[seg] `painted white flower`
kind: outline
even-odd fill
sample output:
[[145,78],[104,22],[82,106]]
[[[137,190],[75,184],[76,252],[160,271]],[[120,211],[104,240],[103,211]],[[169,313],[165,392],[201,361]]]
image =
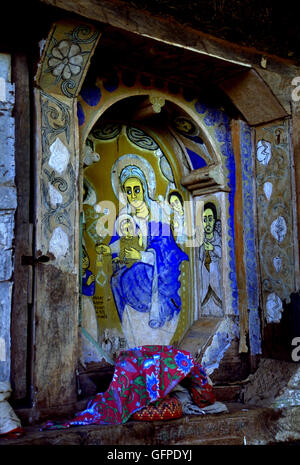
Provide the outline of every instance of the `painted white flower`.
[[287,225],[285,220],[284,217],[280,216],[272,222],[271,227],[271,233],[275,239],[279,242],[282,242],[287,232]]
[[272,148],[271,143],[263,139],[258,141],[257,146],[257,160],[263,165],[267,165],[269,162],[271,158],[272,154]]
[[56,227],[53,232],[49,243],[49,252],[53,253],[53,255],[57,258],[65,257],[68,251],[69,247],[69,240],[68,236],[64,230],[60,227]]
[[270,323],[275,323],[280,322],[281,316],[283,309],[282,301],[278,295],[274,293],[272,293],[268,295],[266,304],[267,316],[267,322]]
[[60,78],[62,77],[64,80],[69,79],[74,75],[75,76],[79,74],[81,70],[81,66],[83,62],[83,57],[79,45],[73,44],[66,40],[62,40],[57,45],[53,47],[52,51],[52,55],[48,61],[49,68],[52,68],[52,74]]

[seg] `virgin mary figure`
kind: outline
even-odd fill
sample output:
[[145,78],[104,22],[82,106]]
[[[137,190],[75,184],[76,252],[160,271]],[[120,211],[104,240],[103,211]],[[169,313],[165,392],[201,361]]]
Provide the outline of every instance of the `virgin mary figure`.
[[[126,206],[122,208],[116,221],[113,235],[108,246],[103,246],[103,253],[110,253],[114,261],[117,265],[111,279],[111,287],[115,303],[125,336],[129,347],[156,344],[165,345],[169,344],[176,329],[181,308],[180,285],[180,266],[183,260],[189,260],[188,255],[178,247],[171,231],[169,218],[158,202],[150,198],[147,180],[143,172],[138,166],[132,164],[124,167],[120,174],[120,188],[126,199]],[[122,231],[118,226],[123,219],[131,220],[133,227],[130,234],[139,238],[140,247],[126,246],[124,253],[125,259],[120,260],[120,251],[122,247]],[[127,261],[131,261],[131,267],[126,266]]]

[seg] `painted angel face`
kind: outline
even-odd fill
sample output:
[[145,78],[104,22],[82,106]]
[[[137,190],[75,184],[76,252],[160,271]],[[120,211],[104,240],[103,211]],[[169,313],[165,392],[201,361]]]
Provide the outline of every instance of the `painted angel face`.
[[213,212],[210,208],[208,208],[204,211],[203,218],[203,222],[204,230],[206,234],[210,234],[213,232],[215,223],[215,220]]
[[128,178],[124,183],[124,190],[127,196],[128,202],[135,208],[140,208],[144,202],[144,195],[143,188],[141,182],[138,178]]
[[84,252],[82,255],[82,269],[85,270],[88,268],[89,268],[89,258]]
[[176,195],[171,195],[170,200],[170,204],[173,210],[181,214],[181,215],[183,214],[183,210],[182,205],[179,199]]

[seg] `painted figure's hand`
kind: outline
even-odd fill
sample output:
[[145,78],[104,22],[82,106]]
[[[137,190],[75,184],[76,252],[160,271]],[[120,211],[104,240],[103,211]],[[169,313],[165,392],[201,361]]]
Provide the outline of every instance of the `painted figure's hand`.
[[99,244],[101,245],[96,246],[96,252],[100,254],[103,253],[101,254],[107,255],[111,254],[111,252],[110,247],[104,244]]
[[93,281],[94,283],[95,279],[95,277],[92,273],[92,276],[91,274],[87,280],[87,284],[88,286],[92,284]]
[[125,257],[129,259],[138,260],[142,259],[141,258],[141,255],[139,251],[133,248],[128,248],[130,249],[125,249]]

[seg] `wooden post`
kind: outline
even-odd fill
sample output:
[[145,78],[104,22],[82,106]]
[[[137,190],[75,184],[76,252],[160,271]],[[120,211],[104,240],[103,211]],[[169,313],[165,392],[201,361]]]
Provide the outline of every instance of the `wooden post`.
[[32,266],[23,264],[23,257],[32,256],[32,226],[30,221],[31,177],[31,148],[30,144],[31,138],[30,91],[28,65],[26,56],[22,54],[15,54],[12,66],[13,78],[15,85],[15,154],[17,198],[17,207],[15,219],[15,242],[13,299],[11,319],[11,337],[12,341],[11,354],[11,379],[13,390],[12,401],[28,400],[29,362],[30,353],[28,343],[28,332],[30,328],[30,310],[32,302]]
[[[79,272],[79,168],[80,160],[77,121],[77,97],[89,65],[90,59],[100,36],[99,31],[84,22],[60,21],[52,25],[44,50],[36,79],[37,85],[35,92],[35,187],[35,237],[34,258],[35,268],[34,315],[33,402],[38,410],[49,409],[63,405],[74,405],[77,399],[76,372],[78,361]],[[70,54],[76,57],[76,65],[67,59]],[[61,56],[61,61],[56,59]]]

